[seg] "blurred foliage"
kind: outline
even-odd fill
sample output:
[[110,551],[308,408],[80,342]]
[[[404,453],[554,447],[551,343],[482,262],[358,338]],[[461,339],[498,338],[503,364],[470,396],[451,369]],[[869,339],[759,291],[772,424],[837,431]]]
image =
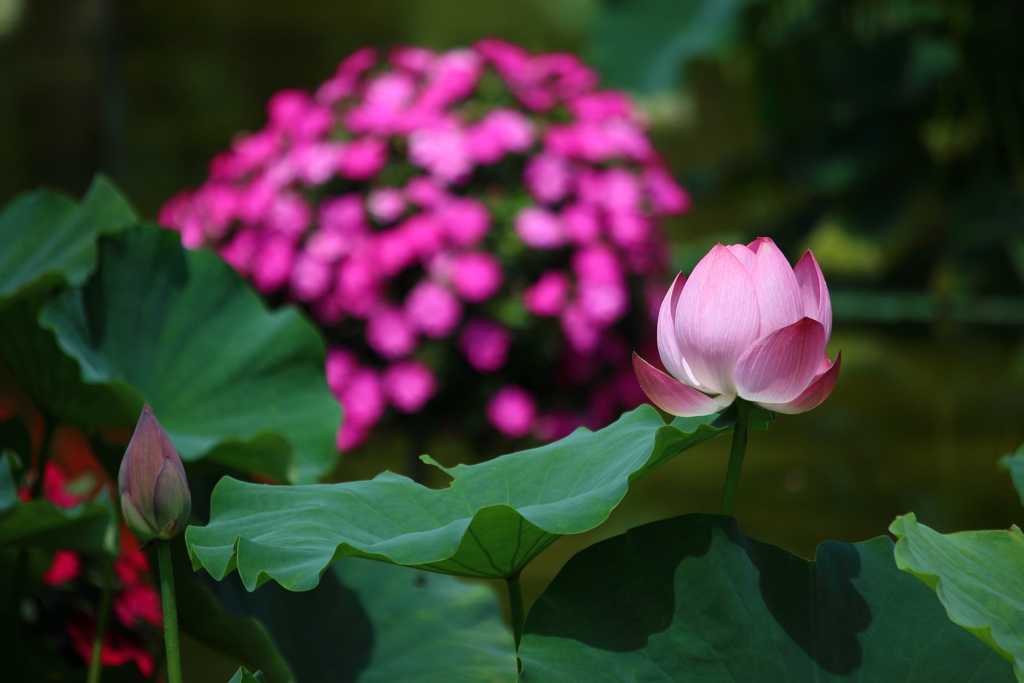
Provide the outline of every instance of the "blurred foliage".
[[[889,290],[927,290],[940,298],[1020,293],[1024,272],[1021,248],[1024,175],[1024,44],[1019,39],[1024,5],[1000,0],[969,2],[773,0],[734,8],[743,26],[739,38],[722,30],[717,59],[693,63],[678,55],[676,75],[689,86],[674,107],[675,117],[655,119],[675,168],[695,196],[695,211],[678,222],[675,241],[686,244],[697,234],[709,234],[708,240],[770,234],[792,255],[812,247],[833,286],[852,285]],[[629,63],[648,58],[648,69],[662,63],[620,41],[618,51],[594,49],[594,55],[621,84],[641,89],[663,81]],[[609,3],[605,18],[629,12],[651,18],[658,10],[656,1]],[[689,266],[692,256],[681,250],[679,266]],[[692,28],[677,24],[677,41]],[[847,310],[841,301],[836,313],[841,319]],[[1019,324],[1019,314],[1006,321]]]

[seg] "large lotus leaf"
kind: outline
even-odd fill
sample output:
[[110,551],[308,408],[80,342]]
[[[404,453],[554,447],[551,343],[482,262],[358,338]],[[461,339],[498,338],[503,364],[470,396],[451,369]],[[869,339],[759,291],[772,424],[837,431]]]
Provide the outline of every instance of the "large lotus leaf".
[[260,622],[247,616],[233,614],[225,608],[201,578],[190,570],[187,554],[182,543],[175,541],[171,547],[180,630],[209,648],[225,655],[246,666],[266,671],[270,683],[286,683],[294,679],[287,663]]
[[512,683],[518,678],[512,634],[502,621],[496,596],[489,586],[468,583],[451,577],[400,567],[349,559],[336,564],[333,569],[336,577],[357,594],[373,628],[373,644],[368,665],[358,676],[357,683],[390,683],[394,681],[416,681],[421,683]]
[[753,0],[624,0],[603,3],[594,21],[590,49],[593,60],[609,83],[616,86],[649,93],[670,91],[675,89],[687,65],[696,59],[717,57],[731,47],[739,31],[742,12]]
[[648,524],[592,546],[572,558],[530,610],[519,654],[523,664],[522,680],[530,683],[576,681],[598,683],[630,681],[692,683],[821,683],[847,681],[861,683],[996,683],[1013,681],[1011,665],[950,621],[932,592],[895,567],[892,540],[880,537],[857,545],[829,541],[818,547],[814,563],[741,534],[733,517],[693,514]]
[[434,491],[388,471],[371,480],[329,485],[286,487],[251,484],[223,478],[212,493],[210,524],[205,527],[190,527],[186,536],[194,568],[204,567],[218,580],[235,568],[250,591],[271,578],[290,590],[309,590],[330,563],[344,556],[356,556],[461,576],[493,578],[511,577],[560,535],[585,532],[603,522],[623,497],[630,483],[680,452],[732,428],[716,416],[677,421],[668,427],[652,407],[644,405],[596,433],[581,429],[562,440],[540,448],[503,456],[484,463],[445,470],[453,479],[448,488]]
[[332,467],[336,457],[334,442],[341,409],[328,391],[323,371],[324,345],[313,327],[292,307],[268,312],[257,296],[228,265],[212,254],[182,249],[177,233],[141,225],[100,241],[100,267],[83,289],[66,291],[41,311],[40,324],[54,331],[61,349],[80,364],[82,378],[89,384],[130,387],[151,405],[184,461],[207,457],[231,467],[260,471],[285,481],[313,481]]
[[47,285],[65,282],[73,286],[81,285],[95,267],[96,255],[95,241],[100,234],[116,232],[136,222],[134,212],[120,193],[103,176],[97,176],[80,204],[63,194],[43,189],[18,197],[0,213],[0,293],[0,303],[27,290]]
[[1014,454],[1006,456],[1000,460],[1000,464],[1001,468],[1009,472],[1014,486],[1023,505],[1024,503],[1024,444]]
[[[225,607],[239,615],[259,619],[293,669],[297,683],[372,683],[396,681],[417,681],[423,683],[499,683],[516,679],[512,636],[501,620],[497,598],[489,587],[408,568],[348,559],[337,562],[314,589],[301,593],[290,592],[271,582],[250,593],[234,575],[216,583],[206,577]],[[267,673],[268,683],[279,683],[286,679]]]
[[39,312],[45,300],[39,293],[21,297],[0,312],[0,357],[4,366],[22,390],[42,412],[55,422],[70,424],[87,430],[132,425],[137,418],[142,399],[132,388],[120,383],[103,385],[83,383],[79,364],[60,349],[52,331],[40,327],[38,322]]
[[251,673],[243,667],[240,667],[233,677],[230,679],[229,683],[267,683],[261,671],[257,671],[255,674]]
[[1007,530],[969,531],[943,535],[917,522],[914,513],[896,518],[889,530],[899,538],[895,552],[896,562],[899,568],[916,576],[936,592],[950,619],[975,635],[1014,664],[1019,680],[1024,680],[1024,536],[1016,525]]
[[114,559],[118,553],[118,540],[114,514],[110,506],[95,502],[87,502],[69,509],[62,509],[45,500],[34,500],[27,502],[20,502],[0,515],[0,548],[14,547],[23,548],[30,547],[48,550],[67,549]]

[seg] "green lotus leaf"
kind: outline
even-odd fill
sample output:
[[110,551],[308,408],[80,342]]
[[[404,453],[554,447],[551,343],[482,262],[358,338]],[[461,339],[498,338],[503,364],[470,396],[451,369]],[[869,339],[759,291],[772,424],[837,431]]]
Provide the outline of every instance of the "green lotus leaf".
[[340,407],[328,390],[323,370],[324,348],[317,331],[292,307],[268,312],[257,296],[228,265],[211,253],[182,249],[177,233],[143,225],[100,241],[100,267],[82,289],[67,290],[43,308],[38,322],[56,335],[58,347],[79,364],[84,382],[112,389],[136,416],[144,399],[163,424],[183,460],[188,461],[206,457],[231,467],[260,472],[285,481],[313,481],[332,467],[336,459],[335,436],[340,420]]
[[253,674],[243,667],[240,667],[233,677],[230,679],[229,683],[266,683],[266,680],[260,670]]
[[95,268],[96,258],[95,241],[99,235],[116,232],[136,222],[135,214],[125,199],[103,176],[97,176],[80,204],[61,193],[43,189],[19,197],[6,206],[0,216],[0,304],[16,296],[47,285],[66,283],[75,286],[81,285]]
[[1004,457],[1000,460],[1000,468],[1010,473],[1013,485],[1024,505],[1024,443],[1015,453]]
[[679,420],[668,426],[653,408],[643,405],[597,433],[582,428],[559,442],[473,465],[444,470],[453,478],[448,488],[434,491],[388,471],[371,480],[329,485],[289,487],[256,485],[224,477],[212,493],[210,523],[204,527],[189,527],[186,537],[194,568],[204,567],[218,580],[236,568],[249,591],[272,579],[291,590],[310,590],[328,566],[341,557],[355,556],[460,576],[492,578],[511,577],[561,535],[585,532],[603,522],[624,496],[629,484],[680,452],[732,428],[723,415]]
[[525,683],[584,681],[588,683],[654,682],[697,683],[836,683],[840,682],[915,683],[1013,682],[1011,665],[950,621],[933,593],[895,567],[892,540],[883,537],[856,544],[828,541],[819,546],[813,562],[743,535],[732,517],[692,514],[641,526],[592,546],[572,558],[530,610],[519,654]]
[[914,513],[895,518],[889,530],[899,538],[895,551],[896,562],[899,568],[917,577],[935,592],[952,621],[972,633],[1013,664],[1019,680],[1024,680],[1024,559],[1024,536],[1016,525],[1007,530],[968,531],[949,534],[941,534],[918,522]]
[[62,509],[46,500],[34,500],[27,502],[19,502],[0,515],[0,548],[12,547],[21,548],[31,547],[46,550],[67,549],[113,559],[117,557],[118,551],[117,527],[111,505],[100,502],[87,502],[68,509]]

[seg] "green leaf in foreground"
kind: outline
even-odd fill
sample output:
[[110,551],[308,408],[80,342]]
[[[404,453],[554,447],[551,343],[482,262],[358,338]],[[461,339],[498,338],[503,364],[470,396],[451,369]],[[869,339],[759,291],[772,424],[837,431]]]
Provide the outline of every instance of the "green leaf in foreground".
[[576,681],[591,683],[636,682],[767,683],[839,682],[916,683],[1012,682],[1014,676],[1008,663],[948,620],[935,595],[896,567],[889,538],[878,538],[855,545],[829,541],[819,546],[813,563],[772,545],[743,536],[732,517],[694,514],[648,524],[590,547],[572,558],[530,610],[519,655],[524,667],[522,680],[530,683]]
[[270,638],[264,626],[255,619],[233,614],[224,607],[200,576],[190,571],[188,557],[183,545],[176,542],[171,545],[180,631],[202,644],[251,668],[266,671],[269,683],[287,683],[293,679],[289,666]]
[[50,284],[67,283],[73,286],[81,285],[95,267],[96,255],[95,241],[99,235],[116,232],[137,221],[134,212],[120,193],[103,176],[97,176],[80,204],[61,193],[43,189],[17,198],[0,213],[0,283],[0,301],[11,298],[25,291]]
[[[60,349],[79,362],[82,378],[89,384],[130,388],[147,401],[164,426],[184,461],[207,457],[228,466],[262,473],[287,481],[313,481],[332,467],[336,457],[334,439],[340,420],[340,407],[327,388],[323,369],[324,348],[316,330],[291,307],[268,312],[257,296],[228,265],[213,254],[182,249],[177,233],[145,225],[100,241],[100,267],[82,290],[68,290],[41,311],[40,324],[55,332]],[[132,406],[136,415],[142,404]]]
[[27,502],[20,502],[7,511],[0,514],[0,548],[13,547],[32,547],[48,550],[67,549],[114,559],[118,553],[117,529],[111,507],[97,502],[86,502],[69,509],[62,509],[45,500],[35,500]]
[[390,683],[394,681],[416,681],[420,683],[511,683],[517,679],[515,655],[511,633],[501,620],[498,602],[491,587],[468,583],[450,577],[406,568],[359,561],[351,559],[337,563],[333,569],[336,577],[357,594],[372,626],[374,637],[369,665],[358,676],[358,683]]
[[1016,453],[1003,457],[1000,461],[1000,467],[1010,473],[1013,485],[1019,496],[1023,505],[1024,503],[1024,445],[1023,443]]
[[653,407],[644,405],[596,433],[582,429],[555,443],[470,466],[461,465],[446,471],[453,479],[448,488],[434,491],[388,471],[371,480],[329,485],[288,487],[248,484],[224,477],[212,493],[210,523],[205,527],[189,527],[186,537],[194,568],[204,567],[218,580],[236,568],[249,591],[271,579],[291,590],[309,590],[333,561],[350,555],[460,576],[498,578],[512,576],[561,535],[585,532],[601,524],[624,497],[629,484],[680,452],[732,428],[709,416],[665,424]]
[[[511,635],[501,620],[498,601],[489,586],[469,584],[453,578],[403,567],[346,559],[335,564],[314,589],[301,593],[290,592],[271,582],[250,594],[233,575],[217,583],[206,577],[225,607],[238,615],[262,621],[275,645],[288,661],[297,681],[332,681],[336,683],[389,683],[393,681],[416,681],[420,683],[509,683],[516,680],[516,667]],[[268,683],[283,681],[267,672]]]
[[250,673],[247,669],[241,667],[230,680],[229,683],[267,683],[261,671],[258,671],[254,674]]
[[896,518],[889,530],[899,538],[895,552],[896,562],[899,568],[914,575],[935,591],[951,620],[974,634],[1001,655],[1013,663],[1019,679],[1024,680],[1024,554],[1024,536],[1016,525],[1007,530],[967,531],[950,534],[941,534],[917,522],[915,514],[911,513]]

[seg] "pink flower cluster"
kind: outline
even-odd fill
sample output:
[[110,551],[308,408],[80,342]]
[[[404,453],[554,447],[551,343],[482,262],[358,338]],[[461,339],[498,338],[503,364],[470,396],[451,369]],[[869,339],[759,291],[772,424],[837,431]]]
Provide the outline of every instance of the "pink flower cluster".
[[[454,347],[474,371],[487,375],[503,370],[517,347],[516,333],[495,313],[497,301],[518,300],[534,325],[556,319],[569,357],[593,359],[632,306],[630,280],[657,281],[662,275],[665,247],[658,220],[685,211],[690,201],[649,142],[643,120],[624,93],[597,89],[597,74],[569,53],[534,54],[497,39],[486,39],[469,48],[440,53],[412,46],[393,49],[382,64],[372,48],[350,55],[313,96],[299,91],[281,91],[270,100],[266,128],[238,138],[230,149],[213,159],[206,184],[173,197],[159,214],[162,225],[180,231],[186,247],[211,246],[264,294],[304,304],[335,342],[327,359],[328,384],[347,412],[337,443],[343,451],[358,446],[391,406],[401,413],[419,412],[444,385],[419,353],[430,340],[455,339]],[[541,413],[535,398],[512,378],[492,396],[485,415],[505,436],[555,435],[588,420]],[[498,169],[511,169],[518,181],[510,185]],[[629,376],[628,353],[615,360]]]

